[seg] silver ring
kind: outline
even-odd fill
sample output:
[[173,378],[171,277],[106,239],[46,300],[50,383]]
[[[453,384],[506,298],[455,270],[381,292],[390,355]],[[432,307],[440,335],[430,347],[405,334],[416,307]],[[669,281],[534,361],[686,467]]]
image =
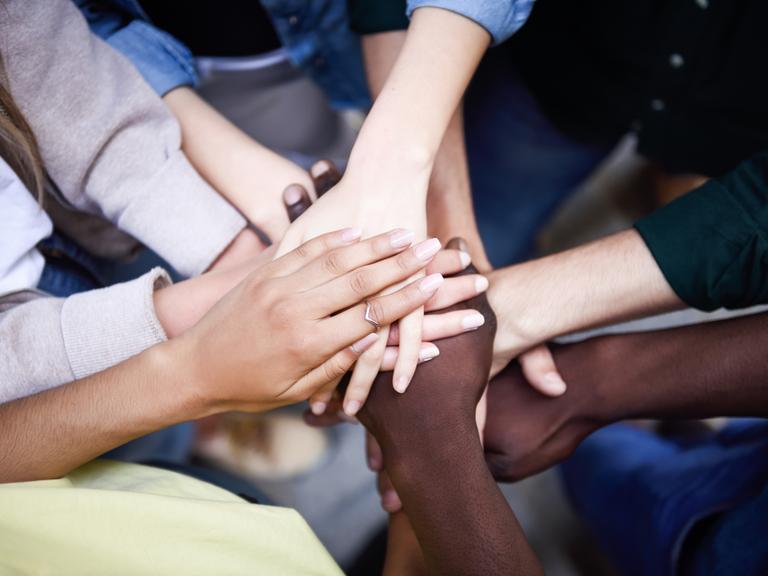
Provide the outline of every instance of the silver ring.
[[381,324],[378,323],[371,315],[371,304],[366,301],[366,307],[364,315],[364,320],[371,324],[377,330],[381,328]]

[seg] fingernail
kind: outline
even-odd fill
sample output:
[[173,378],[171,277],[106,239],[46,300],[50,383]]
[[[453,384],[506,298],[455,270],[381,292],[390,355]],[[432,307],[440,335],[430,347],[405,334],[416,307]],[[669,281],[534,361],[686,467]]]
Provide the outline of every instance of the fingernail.
[[414,248],[414,253],[419,260],[424,262],[428,261],[435,256],[442,246],[439,240],[435,238],[432,238],[418,244]]
[[426,362],[435,358],[441,354],[438,347],[433,344],[427,344],[422,347],[419,354],[419,358],[420,362]]
[[351,400],[346,402],[344,406],[344,413],[349,417],[355,416],[362,406],[361,402],[355,400]]
[[312,403],[310,407],[311,411],[314,415],[319,416],[325,413],[327,407],[327,403],[318,401],[319,402]]
[[390,244],[392,248],[401,248],[409,246],[413,243],[415,236],[413,231],[402,229],[397,229],[389,233],[390,239]]
[[311,176],[316,178],[322,175],[330,170],[330,164],[326,161],[322,160],[317,162],[311,167],[310,172]]
[[362,229],[358,227],[351,227],[353,228],[348,228],[342,231],[342,241],[346,243],[350,243],[358,239],[362,236]]
[[562,395],[567,390],[567,385],[560,376],[560,375],[554,372],[549,372],[543,378],[543,383],[550,394],[557,395]]
[[467,252],[461,251],[459,253],[460,261],[462,268],[463,269],[467,268],[471,263],[471,257]]
[[487,278],[483,276],[479,276],[475,281],[475,289],[478,294],[486,291],[489,286],[489,282]]
[[359,421],[354,416],[350,416],[345,413],[344,410],[339,410],[337,414],[340,419],[347,423],[358,425]]
[[369,457],[367,461],[368,466],[370,470],[374,471],[378,471],[380,467],[378,459],[373,457]]
[[356,354],[361,354],[377,341],[378,337],[379,337],[377,333],[371,333],[358,341],[351,345],[351,350]]
[[398,510],[400,506],[399,498],[396,493],[390,491],[386,491],[382,497],[382,506],[386,512],[393,512]]
[[432,274],[420,281],[419,287],[420,291],[426,294],[431,294],[435,292],[440,286],[444,281],[444,277],[440,274]]
[[292,206],[299,202],[302,198],[304,194],[304,189],[299,185],[295,184],[287,187],[284,192],[284,200],[287,205]]
[[398,392],[402,394],[407,390],[409,383],[409,379],[404,376],[399,376],[395,381],[393,385],[394,389]]
[[483,315],[475,312],[464,317],[461,322],[462,328],[466,331],[475,330],[484,325],[485,319]]

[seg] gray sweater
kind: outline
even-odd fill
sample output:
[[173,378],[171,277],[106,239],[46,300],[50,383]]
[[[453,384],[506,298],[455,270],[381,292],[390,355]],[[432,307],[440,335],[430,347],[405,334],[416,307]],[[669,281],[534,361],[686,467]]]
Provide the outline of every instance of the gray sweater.
[[[183,274],[196,275],[205,270],[244,227],[244,219],[195,172],[181,151],[180,127],[162,102],[125,58],[91,34],[80,12],[67,0],[6,0],[0,4],[0,48],[10,91],[35,133],[48,174],[65,202],[78,211],[99,215],[157,252]],[[0,403],[101,371],[166,338],[155,314],[152,299],[153,291],[168,282],[167,275],[159,269],[131,282],[58,300],[33,290],[0,297]]]

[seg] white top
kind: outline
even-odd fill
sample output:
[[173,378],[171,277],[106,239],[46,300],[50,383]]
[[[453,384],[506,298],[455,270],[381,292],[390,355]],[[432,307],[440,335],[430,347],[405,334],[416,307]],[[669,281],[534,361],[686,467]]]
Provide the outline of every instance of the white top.
[[48,216],[8,164],[0,157],[0,295],[21,290],[35,288],[40,280],[44,266],[44,258],[36,248],[37,243],[52,233],[52,222]]

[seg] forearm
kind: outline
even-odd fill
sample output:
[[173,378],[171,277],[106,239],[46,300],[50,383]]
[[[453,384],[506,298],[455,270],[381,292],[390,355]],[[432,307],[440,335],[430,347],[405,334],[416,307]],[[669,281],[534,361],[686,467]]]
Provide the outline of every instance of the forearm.
[[190,87],[180,87],[166,94],[163,99],[179,121],[182,132],[182,149],[198,172],[220,193],[239,209],[253,222],[269,228],[268,233],[278,230],[285,230],[289,223],[282,202],[282,190],[290,184],[297,183],[312,191],[313,185],[308,173],[297,165],[253,140],[203,100]]
[[[411,26],[394,65],[386,80],[363,128],[350,160],[350,169],[380,161],[383,155],[397,159],[392,165],[400,165],[428,179],[435,158],[450,120],[474,71],[490,41],[488,34],[478,25],[458,15],[440,9],[421,9],[415,13]],[[391,50],[395,50],[397,36],[390,36]],[[372,78],[374,90],[382,77]],[[439,92],[433,89],[439,85]]]
[[670,287],[639,234],[633,229],[568,251],[496,271],[491,276],[491,286],[488,296],[499,320],[496,345],[497,352],[510,358],[533,345],[561,335],[593,327],[681,308],[685,306]]
[[768,360],[764,354],[768,341],[768,313],[746,317],[655,332],[610,336],[566,347],[555,352],[557,365],[566,379],[572,377],[584,383],[581,387],[592,399],[584,405],[592,404],[600,421],[609,422],[638,417],[663,418],[703,418],[721,416],[768,417]]
[[[474,422],[468,418],[464,426],[454,426],[450,433],[436,432],[434,440],[420,439],[419,449],[414,449],[413,443],[403,451],[384,448],[390,477],[419,540],[430,573],[443,575],[528,574],[541,574],[541,569],[513,513],[488,470]],[[459,476],[445,472],[451,470],[461,471]]]
[[90,377],[38,394],[0,405],[0,483],[57,478],[109,450],[141,436],[173,424],[202,417],[208,413],[199,397],[184,379],[178,378],[170,351],[171,343],[159,345],[110,369]]
[[420,545],[407,516],[401,511],[390,516],[387,540],[387,548],[383,576],[417,576],[429,573],[424,561]]
[[[483,271],[489,270],[490,266],[475,222],[464,137],[462,112],[460,104],[453,114],[434,161],[427,199],[428,233],[446,242],[455,237],[465,238],[477,269]],[[374,98],[381,92],[406,40],[406,31],[396,31],[365,36],[362,41],[369,86]]]

